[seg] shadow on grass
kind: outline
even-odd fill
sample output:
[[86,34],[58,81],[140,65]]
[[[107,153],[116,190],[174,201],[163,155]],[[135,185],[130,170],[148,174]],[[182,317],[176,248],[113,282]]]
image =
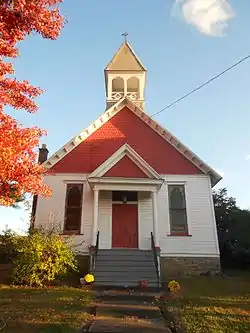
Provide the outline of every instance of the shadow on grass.
[[171,324],[175,331],[176,327],[180,327],[185,332],[192,333],[196,332],[203,333],[217,332],[238,333],[250,333],[250,306],[239,303],[228,303],[224,304],[219,301],[213,303],[210,299],[205,302],[196,302],[193,300],[179,300],[177,301],[168,302],[163,305],[163,313],[167,322]]
[[193,307],[218,307],[226,309],[231,308],[235,308],[235,309],[239,308],[247,310],[248,310],[250,314],[250,299],[246,297],[247,298],[237,300],[233,300],[220,298],[216,299],[217,298],[204,298],[206,297],[198,298],[193,298],[189,299],[185,297],[185,298],[177,300],[173,302],[169,302],[169,304],[175,304],[175,306],[186,307],[186,306]]
[[181,326],[184,332],[191,333],[237,333],[250,333],[250,280],[245,278],[231,279],[226,279],[219,277],[213,278],[199,277],[197,278],[188,278],[179,280],[181,287],[180,295],[165,302],[162,306],[164,316],[169,324],[174,326],[173,331],[176,331],[176,327]]
[[92,297],[89,293],[80,289],[67,288],[53,289],[11,288],[8,287],[0,289],[0,329],[6,322],[6,327],[1,332],[7,333],[38,332],[76,332],[81,327],[87,325],[92,321],[92,317],[95,313],[95,308],[91,304]]
[[91,324],[91,322],[88,323],[79,327],[78,328],[68,324],[61,324],[39,323],[11,323],[6,325],[2,331],[4,333],[32,333],[30,332],[39,333],[76,333],[84,330],[88,330],[88,329]]

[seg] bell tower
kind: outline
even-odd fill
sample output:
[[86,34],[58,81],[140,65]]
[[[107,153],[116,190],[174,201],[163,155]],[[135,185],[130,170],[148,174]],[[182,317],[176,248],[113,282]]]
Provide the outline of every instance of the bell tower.
[[146,73],[147,71],[135,53],[130,45],[127,40],[127,33],[124,33],[125,40],[113,57],[109,64],[107,66],[104,71],[105,77],[106,95],[106,99],[107,109],[113,105],[122,98],[126,96],[139,106],[142,109],[144,109],[144,95],[146,79]]

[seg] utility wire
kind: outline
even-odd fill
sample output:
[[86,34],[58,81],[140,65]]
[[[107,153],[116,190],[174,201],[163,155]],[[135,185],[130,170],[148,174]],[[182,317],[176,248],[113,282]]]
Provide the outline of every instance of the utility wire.
[[240,60],[236,63],[226,69],[215,76],[211,78],[204,83],[200,85],[186,94],[180,97],[159,111],[152,115],[150,116],[153,117],[161,113],[167,109],[168,109],[181,101],[191,95],[197,91],[201,89],[210,83],[226,73],[235,67],[236,67],[245,61],[250,58],[250,55],[248,55]]

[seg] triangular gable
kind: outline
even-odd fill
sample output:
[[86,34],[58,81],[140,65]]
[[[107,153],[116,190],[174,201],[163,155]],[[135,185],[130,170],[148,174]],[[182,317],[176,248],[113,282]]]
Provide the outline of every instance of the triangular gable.
[[[129,176],[132,178],[144,178],[161,179],[160,175],[134,150],[127,144],[125,144],[121,147],[111,156],[102,164],[95,170],[90,174],[88,178],[99,177],[108,177],[109,172],[111,172],[116,166],[119,167],[119,162],[123,161],[127,157],[131,162],[133,166],[133,170],[131,170],[135,172],[135,177]],[[119,176],[118,173],[116,177],[127,177],[125,176]],[[115,176],[110,173],[110,178]]]
[[146,71],[146,69],[143,65],[138,57],[133,50],[131,46],[128,42],[124,42],[115,54],[111,61],[110,62],[107,66],[105,70],[108,71],[118,71],[122,70],[124,71],[128,70],[137,71]]
[[115,165],[106,172],[103,176],[104,177],[111,178],[109,177],[116,178],[134,178],[132,179],[139,178],[149,178],[147,174],[142,170],[126,155],[119,160]]
[[82,132],[71,140],[66,144],[58,151],[47,160],[44,164],[46,168],[50,169],[60,161],[68,154],[80,144],[86,140],[106,123],[111,119],[125,107],[127,107],[131,111],[160,136],[167,142],[187,160],[189,161],[203,173],[209,175],[211,178],[211,182],[212,186],[219,182],[222,178],[218,173],[211,168],[189,149],[167,130],[165,129],[150,117],[132,101],[126,97],[125,97],[112,106],[101,116],[87,128]]

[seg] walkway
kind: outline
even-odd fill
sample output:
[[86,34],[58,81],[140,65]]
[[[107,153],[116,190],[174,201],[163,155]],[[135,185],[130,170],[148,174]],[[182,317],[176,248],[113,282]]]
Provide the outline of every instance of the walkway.
[[131,332],[154,333],[160,332],[171,333],[169,330],[164,324],[159,307],[155,304],[160,294],[158,293],[119,291],[104,291],[96,293],[96,316],[94,321],[89,330],[91,332],[114,332],[127,333]]

